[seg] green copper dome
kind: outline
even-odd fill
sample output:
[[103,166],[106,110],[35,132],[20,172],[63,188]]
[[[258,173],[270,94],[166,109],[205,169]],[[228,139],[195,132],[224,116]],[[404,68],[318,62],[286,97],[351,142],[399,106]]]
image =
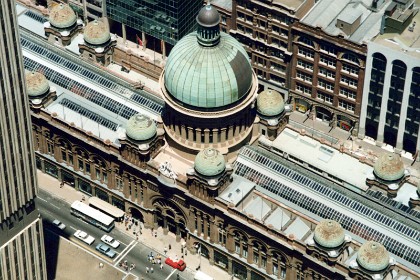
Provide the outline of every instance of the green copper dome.
[[361,267],[369,271],[376,272],[381,271],[388,267],[390,259],[389,254],[386,249],[383,245],[377,242],[373,241],[368,241],[361,246],[358,252],[357,257],[357,261]]
[[45,94],[49,91],[50,86],[45,76],[42,74],[38,72],[31,72],[26,74],[25,79],[26,77],[26,84],[27,94],[31,97],[37,97],[41,96]]
[[389,181],[393,181],[401,179],[404,175],[405,169],[404,164],[400,156],[396,154],[382,154],[375,163],[374,168],[374,174],[379,178],[383,180]]
[[73,10],[69,5],[60,3],[61,4],[56,4],[51,10],[50,12],[49,19],[51,25],[57,28],[66,28],[70,27],[76,23],[77,19],[76,15]]
[[145,115],[140,114],[136,114],[129,119],[126,125],[126,135],[131,139],[137,141],[142,141],[147,140],[151,138],[156,135],[157,128],[155,122],[147,116]]
[[214,25],[218,16],[218,12],[210,5],[206,5],[200,11],[197,17],[198,26],[198,31],[189,34],[182,38],[173,48],[166,62],[164,77],[164,83],[167,90],[174,98],[184,104],[196,107],[207,108],[213,108],[225,106],[236,102],[246,96],[252,85],[252,69],[248,55],[240,43],[230,35],[220,32],[219,24]]
[[86,25],[86,26],[84,30],[84,39],[88,44],[95,45],[102,45],[108,42],[111,38],[109,28],[107,23],[102,20],[95,20],[90,22]]
[[263,91],[258,95],[257,100],[257,111],[261,114],[269,117],[278,115],[284,111],[285,106],[284,101],[282,95],[278,92],[270,89],[268,90]]
[[337,222],[333,220],[322,220],[315,228],[314,235],[314,239],[316,243],[323,247],[328,248],[334,248],[338,247],[343,244],[345,236],[344,231],[341,225]]
[[207,176],[215,176],[221,174],[225,169],[225,160],[222,154],[218,150],[211,148],[207,148],[202,151],[198,153],[195,159],[194,167],[197,172],[202,175]]

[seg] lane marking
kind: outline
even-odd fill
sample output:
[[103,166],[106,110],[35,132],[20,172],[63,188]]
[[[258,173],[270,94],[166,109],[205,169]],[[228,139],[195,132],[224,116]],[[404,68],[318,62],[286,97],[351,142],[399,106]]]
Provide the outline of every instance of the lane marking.
[[72,226],[69,227],[76,231],[78,230]]
[[133,248],[138,244],[138,242],[133,240],[134,241],[131,241],[129,245],[120,253],[118,257],[114,260],[115,264],[114,266],[116,266],[129,252]]
[[48,203],[48,201],[44,199],[39,196],[38,195],[38,199],[42,200],[43,201]]
[[175,273],[176,270],[177,272],[177,269],[174,269],[172,272],[165,280],[169,280],[171,276]]
[[49,204],[52,206],[58,209],[62,209],[61,208],[53,204]]

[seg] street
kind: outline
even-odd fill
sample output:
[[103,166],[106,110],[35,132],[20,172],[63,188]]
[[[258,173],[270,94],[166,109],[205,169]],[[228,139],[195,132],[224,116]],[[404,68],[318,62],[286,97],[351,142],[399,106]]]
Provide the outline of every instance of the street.
[[[191,274],[185,272],[181,272],[163,263],[166,257],[162,257],[163,269],[161,270],[158,264],[152,265],[148,260],[148,255],[152,252],[155,257],[158,253],[135,240],[115,227],[109,234],[92,225],[85,222],[70,214],[70,205],[66,202],[41,189],[36,200],[38,210],[43,218],[45,230],[50,230],[77,244],[96,256],[104,262],[124,270],[122,267],[119,267],[120,262],[126,260],[129,266],[134,263],[135,267],[133,270],[129,271],[140,278],[161,280],[166,279],[170,280],[181,279],[192,279]],[[113,249],[118,253],[114,259],[109,258],[94,249],[101,241],[101,237],[107,233],[122,244],[116,249]],[[76,230],[80,230],[84,231],[95,238],[94,244],[89,245],[85,244],[80,240],[73,236]],[[66,229],[60,230],[51,223],[56,218],[66,225]],[[146,267],[153,267],[154,273],[146,273]],[[176,277],[179,272],[179,278]]]

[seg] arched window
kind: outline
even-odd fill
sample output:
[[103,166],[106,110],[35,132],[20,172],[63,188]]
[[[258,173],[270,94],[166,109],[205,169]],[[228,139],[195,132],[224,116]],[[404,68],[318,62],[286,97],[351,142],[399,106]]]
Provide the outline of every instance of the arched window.
[[282,254],[278,252],[273,252],[272,255],[273,273],[275,275],[279,278],[282,279],[286,279],[286,260]]
[[253,263],[257,265],[258,267],[263,268],[265,269],[267,264],[267,251],[266,247],[259,242],[258,241],[254,241],[252,242],[253,248]]
[[248,256],[248,240],[246,236],[245,236],[241,233],[236,231],[234,234],[235,252],[236,253],[240,256],[244,258],[247,258]]

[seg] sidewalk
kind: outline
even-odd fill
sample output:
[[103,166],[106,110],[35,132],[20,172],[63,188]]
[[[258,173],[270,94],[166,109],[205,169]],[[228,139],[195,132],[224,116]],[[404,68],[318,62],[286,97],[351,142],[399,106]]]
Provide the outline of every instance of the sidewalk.
[[[151,229],[145,229],[142,224],[142,233],[139,237],[139,242],[143,244],[162,255],[166,246],[167,249],[170,243],[172,249],[167,252],[166,256],[173,258],[176,256],[180,259],[183,254],[181,252],[181,245],[183,241],[179,242],[176,242],[175,235],[170,232],[165,236],[161,227],[157,229],[157,237],[153,237]],[[62,199],[70,204],[76,200],[81,200],[84,195],[86,198],[85,202],[87,203],[88,197],[83,193],[66,184],[60,189],[60,182],[55,178],[37,169],[39,188],[51,193],[58,198]],[[194,255],[189,252],[183,256],[187,266],[186,271],[180,274],[181,279],[192,280],[196,268],[200,265],[201,269],[200,270],[216,279],[231,279],[229,274],[225,271],[215,266],[210,265],[209,260],[204,257],[200,257],[196,254]],[[126,231],[124,223],[117,223],[115,224],[117,229],[135,239],[135,235],[133,233],[133,229]]]

